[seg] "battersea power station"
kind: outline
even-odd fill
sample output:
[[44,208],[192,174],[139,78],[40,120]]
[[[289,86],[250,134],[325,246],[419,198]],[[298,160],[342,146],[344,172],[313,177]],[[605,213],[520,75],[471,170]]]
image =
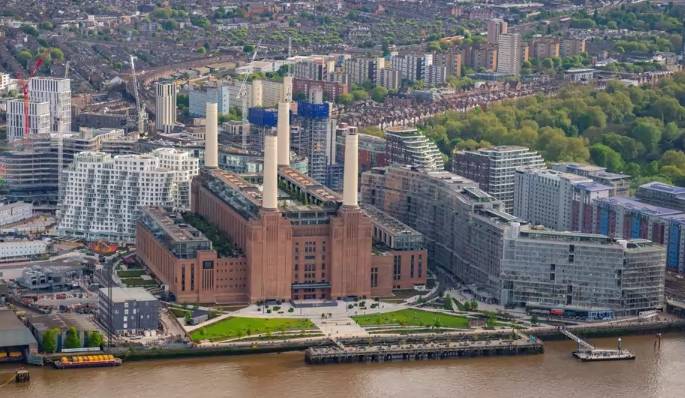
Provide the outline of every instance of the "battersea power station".
[[278,108],[277,135],[264,136],[264,167],[261,175],[238,175],[218,168],[217,105],[208,102],[205,156],[205,167],[193,181],[191,191],[191,212],[181,214],[158,207],[144,208],[136,230],[137,256],[168,288],[180,303],[254,303],[266,300],[323,300],[353,297],[380,297],[392,295],[393,289],[405,289],[426,283],[427,257],[422,235],[394,218],[372,207],[360,207],[358,200],[358,135],[349,132],[345,139],[343,192],[342,196],[289,166],[290,152],[289,104],[283,101]]

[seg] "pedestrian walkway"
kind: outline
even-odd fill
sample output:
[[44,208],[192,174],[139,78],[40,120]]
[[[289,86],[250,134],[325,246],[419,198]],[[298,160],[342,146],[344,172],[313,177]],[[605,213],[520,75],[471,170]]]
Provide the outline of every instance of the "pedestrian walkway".
[[355,322],[352,318],[339,315],[329,318],[311,318],[312,322],[327,336],[333,339],[355,337],[368,337],[369,333]]

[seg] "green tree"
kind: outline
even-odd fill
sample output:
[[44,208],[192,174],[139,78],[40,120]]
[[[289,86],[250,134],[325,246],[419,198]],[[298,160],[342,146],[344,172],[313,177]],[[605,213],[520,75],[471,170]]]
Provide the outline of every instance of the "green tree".
[[351,93],[355,101],[362,101],[366,100],[370,97],[369,96],[368,92],[362,89],[356,89],[351,92]]
[[591,146],[590,151],[591,158],[594,163],[600,166],[606,167],[608,170],[613,172],[622,170],[624,166],[624,162],[619,153],[615,151],[611,148],[605,145],[597,143]]
[[75,327],[71,326],[73,327],[68,328],[66,334],[65,342],[64,344],[65,348],[77,348],[81,347],[81,344],[78,332]]
[[64,55],[63,51],[59,48],[54,47],[56,48],[50,48],[50,55],[52,59],[58,61],[58,62],[62,62],[64,59]]
[[663,126],[660,120],[650,117],[641,117],[636,119],[629,134],[633,138],[639,142],[644,146],[648,153],[652,153],[656,151],[661,138]]
[[101,333],[97,331],[91,331],[88,335],[88,347],[100,347],[104,344],[104,339]]
[[57,348],[57,341],[60,330],[57,328],[53,328],[45,331],[42,336],[41,345],[44,353],[52,353],[56,352]]
[[343,105],[348,105],[352,103],[354,99],[351,93],[345,93],[340,95],[336,98],[336,102]]
[[388,90],[384,87],[380,86],[376,86],[372,91],[371,94],[371,98],[376,102],[383,102],[385,98],[388,94]]

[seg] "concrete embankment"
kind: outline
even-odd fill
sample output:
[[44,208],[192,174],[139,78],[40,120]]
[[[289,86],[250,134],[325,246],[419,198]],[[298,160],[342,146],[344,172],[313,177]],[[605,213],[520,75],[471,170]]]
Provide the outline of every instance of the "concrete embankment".
[[[685,319],[675,319],[677,320],[657,321],[640,321],[628,323],[598,324],[595,325],[591,324],[566,326],[567,330],[571,331],[575,334],[585,337],[605,337],[635,335],[658,333],[680,331],[685,331]],[[567,338],[556,327],[537,327],[526,330],[525,333],[546,340],[562,340]]]

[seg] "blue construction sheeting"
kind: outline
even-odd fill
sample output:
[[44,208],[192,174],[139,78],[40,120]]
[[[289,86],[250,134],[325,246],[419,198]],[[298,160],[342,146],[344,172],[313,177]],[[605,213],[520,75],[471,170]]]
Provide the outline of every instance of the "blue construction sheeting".
[[329,117],[329,105],[326,103],[322,104],[318,104],[303,102],[298,102],[298,115],[302,117],[316,119],[324,119]]
[[631,218],[632,218],[631,233],[631,239],[636,239],[640,237],[640,229],[641,223],[640,216],[637,214],[633,214]]
[[603,207],[602,206],[599,210],[599,233],[604,235],[608,235],[609,233],[609,212],[607,208]]
[[681,224],[677,222],[671,222],[669,230],[669,234],[667,246],[667,268],[678,269],[679,264],[680,252],[680,246]]
[[267,127],[277,127],[277,113],[275,110],[271,110],[260,108],[250,108],[248,111],[248,120],[250,124],[258,126]]

